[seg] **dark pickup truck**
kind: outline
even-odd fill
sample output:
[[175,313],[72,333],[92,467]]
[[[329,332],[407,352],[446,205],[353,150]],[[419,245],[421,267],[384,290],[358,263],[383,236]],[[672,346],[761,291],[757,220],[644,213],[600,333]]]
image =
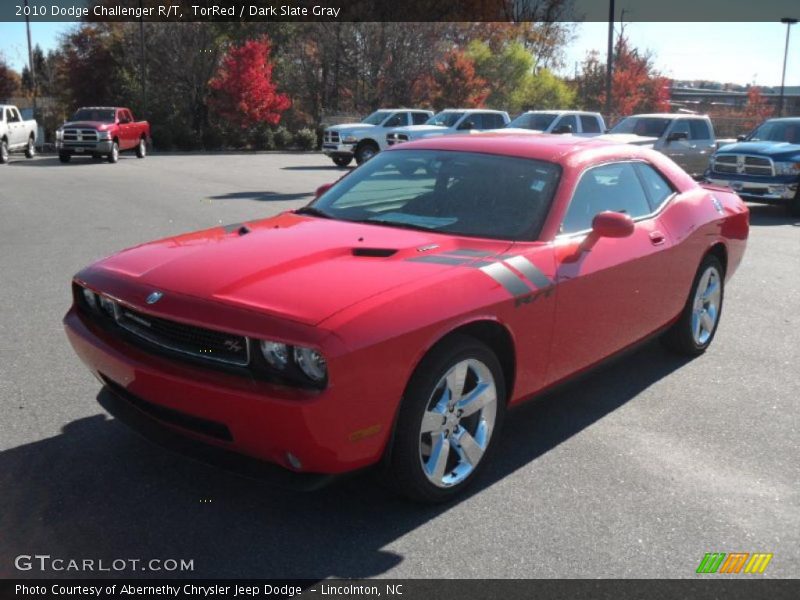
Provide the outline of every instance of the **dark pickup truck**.
[[95,159],[107,158],[110,163],[117,163],[121,151],[135,151],[137,158],[145,158],[148,142],[150,138],[150,124],[146,121],[136,121],[130,109],[122,107],[84,107],[77,110],[70,121],[61,126],[56,132],[56,146],[61,163],[68,163],[74,155],[91,156]]
[[740,136],[738,142],[720,147],[711,157],[705,178],[708,182],[730,188],[745,200],[757,202],[785,204],[793,217],[800,217],[800,117],[770,119],[761,124],[747,136]]

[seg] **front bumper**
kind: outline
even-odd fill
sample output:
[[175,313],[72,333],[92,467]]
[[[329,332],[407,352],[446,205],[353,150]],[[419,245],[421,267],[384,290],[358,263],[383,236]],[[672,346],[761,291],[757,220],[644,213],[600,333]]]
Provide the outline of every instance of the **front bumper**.
[[[380,461],[388,438],[394,407],[379,401],[367,402],[355,379],[320,391],[305,390],[218,371],[164,357],[128,343],[86,319],[74,305],[64,318],[66,333],[77,355],[102,382],[128,405],[127,415],[135,414],[139,421],[150,421],[153,426],[228,452],[246,456],[304,474],[329,475],[358,470]],[[358,436],[366,427],[372,427],[375,434],[368,437]]]
[[774,181],[768,181],[749,179],[722,179],[716,174],[707,174],[704,179],[709,183],[723,187],[727,187],[743,198],[749,200],[768,203],[773,202],[783,202],[793,199],[798,192],[798,180]]
[[112,146],[112,140],[103,140],[105,141],[89,142],[56,141],[56,149],[59,154],[110,154]]
[[333,157],[339,156],[340,157],[353,156],[354,150],[356,144],[334,143],[323,143],[322,147],[322,151],[325,155]]

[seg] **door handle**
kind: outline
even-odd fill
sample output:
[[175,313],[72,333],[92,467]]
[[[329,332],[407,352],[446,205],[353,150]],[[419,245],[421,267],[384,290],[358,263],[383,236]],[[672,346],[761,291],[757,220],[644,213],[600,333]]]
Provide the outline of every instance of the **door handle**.
[[653,245],[662,245],[665,241],[665,236],[662,232],[658,231],[652,231],[649,235],[650,240]]

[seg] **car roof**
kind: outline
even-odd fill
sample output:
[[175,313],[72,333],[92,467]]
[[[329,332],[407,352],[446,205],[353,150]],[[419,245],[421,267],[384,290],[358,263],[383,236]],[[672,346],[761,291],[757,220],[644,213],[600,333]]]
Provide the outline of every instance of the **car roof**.
[[539,110],[532,110],[526,111],[520,114],[556,114],[560,115],[567,114],[586,115],[590,115],[595,116],[600,114],[599,112],[565,109],[559,109],[549,110],[541,109]]
[[541,160],[551,162],[562,162],[564,158],[570,155],[588,154],[619,155],[619,158],[648,158],[653,151],[638,146],[593,138],[585,138],[567,135],[533,134],[493,132],[488,132],[465,136],[439,136],[405,143],[388,148],[390,152],[409,149],[428,150],[446,150],[500,155]]
[[504,114],[507,112],[493,109],[471,108],[472,109],[458,108],[447,108],[438,112],[460,112],[467,113],[484,112],[491,113]]
[[427,113],[434,112],[428,109],[401,107],[402,108],[380,108],[374,112],[382,111],[391,112],[402,111],[425,112],[429,112]]
[[125,107],[103,106],[82,106],[75,110],[120,110],[124,109],[125,110],[129,110]]
[[660,118],[674,119],[678,118],[699,119],[707,119],[709,116],[702,114],[670,113],[647,113],[645,114],[641,114],[629,115],[625,118],[631,117]]

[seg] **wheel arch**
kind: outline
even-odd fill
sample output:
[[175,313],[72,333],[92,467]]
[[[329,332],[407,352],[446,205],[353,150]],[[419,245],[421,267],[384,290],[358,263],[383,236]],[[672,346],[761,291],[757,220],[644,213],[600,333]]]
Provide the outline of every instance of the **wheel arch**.
[[724,271],[723,275],[724,277],[728,270],[728,249],[722,241],[717,241],[708,248],[705,255],[712,255],[719,259]]

